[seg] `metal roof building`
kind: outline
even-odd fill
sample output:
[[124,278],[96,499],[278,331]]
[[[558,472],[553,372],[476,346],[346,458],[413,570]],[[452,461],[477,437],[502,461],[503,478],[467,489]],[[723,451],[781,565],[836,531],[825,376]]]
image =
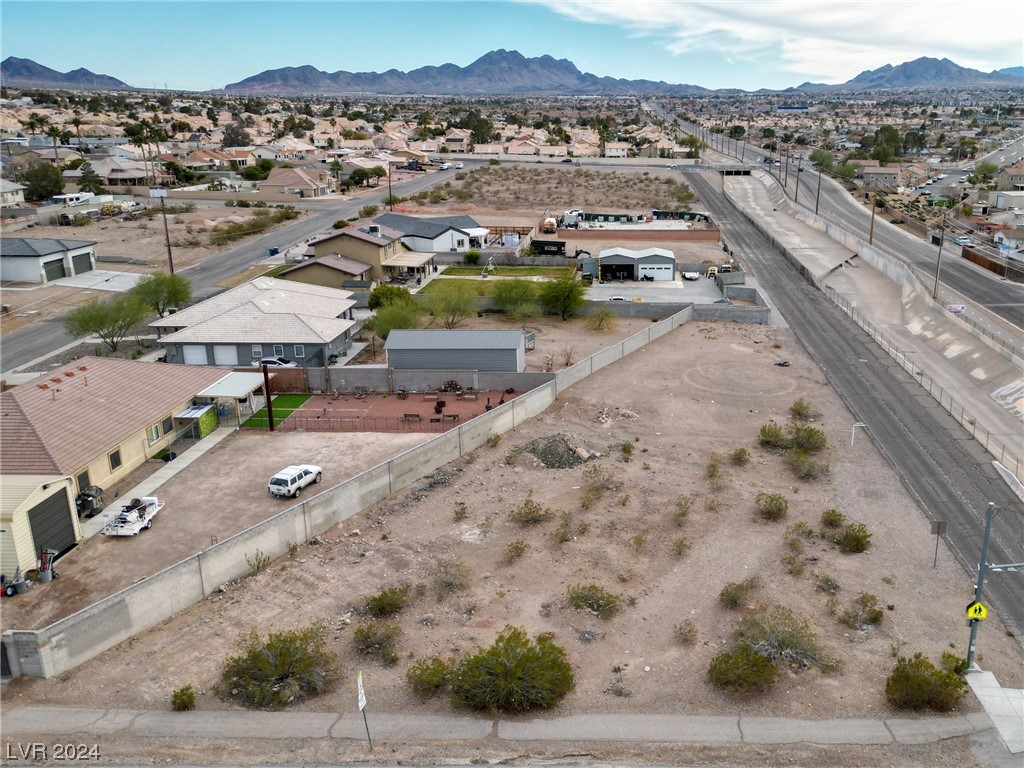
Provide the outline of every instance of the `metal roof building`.
[[521,372],[525,370],[525,337],[521,330],[394,330],[389,334],[385,347],[389,367],[398,370],[459,370]]

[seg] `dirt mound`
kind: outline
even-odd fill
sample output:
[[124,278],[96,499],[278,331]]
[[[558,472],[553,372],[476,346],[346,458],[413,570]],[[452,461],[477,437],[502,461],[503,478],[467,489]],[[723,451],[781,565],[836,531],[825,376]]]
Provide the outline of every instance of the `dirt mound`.
[[527,453],[533,456],[546,468],[561,469],[576,467],[592,459],[602,456],[579,438],[565,433],[558,433],[553,435],[535,439],[514,449],[507,458],[510,463],[522,454]]

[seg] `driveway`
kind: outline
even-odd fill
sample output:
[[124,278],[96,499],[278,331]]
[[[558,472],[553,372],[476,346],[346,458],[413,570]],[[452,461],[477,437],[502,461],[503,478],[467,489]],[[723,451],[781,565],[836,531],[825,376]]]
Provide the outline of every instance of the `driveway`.
[[711,303],[722,299],[723,295],[713,280],[702,278],[696,281],[686,281],[679,279],[672,282],[667,281],[645,282],[622,282],[594,283],[587,290],[586,298],[591,301],[609,301],[616,296],[621,296],[627,301],[638,299],[648,303],[676,303],[680,302]]
[[82,274],[58,279],[50,282],[46,285],[58,285],[63,287],[120,292],[125,292],[133,288],[145,273],[133,272],[123,272],[97,269]]

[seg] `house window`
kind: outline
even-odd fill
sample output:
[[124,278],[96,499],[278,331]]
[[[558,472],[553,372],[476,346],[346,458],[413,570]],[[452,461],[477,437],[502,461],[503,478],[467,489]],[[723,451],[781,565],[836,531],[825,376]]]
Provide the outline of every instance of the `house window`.
[[157,442],[160,438],[160,428],[158,424],[153,424],[147,428],[147,437],[150,444]]
[[119,448],[108,455],[109,462],[111,471],[116,471],[122,464]]
[[79,491],[83,490],[85,488],[90,485],[90,478],[88,470],[85,470],[77,476],[76,481]]
[[257,360],[263,358],[263,349],[261,345],[252,345],[252,357]]
[[284,357],[284,345],[273,345],[273,355],[276,357]]
[[169,416],[162,421],[161,428],[163,435],[167,435],[173,433],[173,417]]
[[305,358],[304,345],[294,345],[294,355],[296,360],[302,360]]
[[463,239],[459,239],[456,241],[457,247],[464,247],[465,245],[465,240]]

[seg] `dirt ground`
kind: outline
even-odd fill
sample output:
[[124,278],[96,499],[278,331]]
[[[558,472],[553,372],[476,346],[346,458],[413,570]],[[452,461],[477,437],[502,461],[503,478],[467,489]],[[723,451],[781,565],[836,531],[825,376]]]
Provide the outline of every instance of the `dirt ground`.
[[[17,679],[5,691],[3,707],[48,703],[164,710],[172,690],[187,683],[200,690],[198,709],[231,708],[212,692],[224,660],[242,632],[282,630],[319,620],[327,623],[344,678],[335,690],[294,710],[355,713],[354,678],[360,668],[377,712],[440,714],[452,709],[443,698],[420,704],[403,679],[413,658],[436,655],[456,657],[491,642],[506,623],[556,635],[576,668],[576,687],[551,714],[616,713],[731,713],[813,719],[893,716],[884,698],[884,682],[897,654],[923,653],[936,662],[946,649],[963,656],[968,633],[961,612],[971,593],[971,580],[942,545],[935,569],[929,524],[865,434],[850,443],[852,417],[787,329],[692,322],[568,390],[542,415],[410,489],[336,527],[260,572],[231,585],[168,621],[55,680]],[[844,664],[840,675],[786,669],[771,693],[748,701],[729,696],[708,684],[709,659],[729,646],[743,613],[777,602],[810,622],[826,652]],[[240,435],[212,451],[203,475],[220,475],[223,486],[211,500],[190,491],[190,468],[159,493],[203,500],[170,512],[200,517],[256,482],[234,462],[245,453],[261,486],[268,471],[289,460],[320,460],[335,475],[354,447],[350,434]],[[755,445],[759,425],[788,420],[788,408],[799,396],[809,401],[829,442],[830,476],[810,483],[794,480],[777,457]],[[423,595],[400,615],[399,663],[392,668],[355,654],[351,633],[365,618],[365,598],[398,584],[423,585]],[[864,554],[844,555],[820,537],[807,541],[801,575],[790,575],[782,564],[784,529],[800,521],[819,532],[821,513],[831,507],[870,527],[873,546]],[[1008,687],[1021,687],[1024,676],[1020,649],[991,618],[981,630],[979,663]],[[624,609],[609,621],[572,609],[566,600],[569,585],[595,583],[623,597]],[[547,468],[524,447],[559,437],[602,455],[583,465]],[[875,628],[854,630],[836,619],[863,591],[876,596],[885,616]],[[440,600],[433,589],[438,562],[459,559],[472,575],[467,589]],[[720,606],[718,596],[724,584],[758,576],[763,584],[737,612]],[[764,523],[754,512],[754,497],[761,491],[782,493],[790,502],[787,519]],[[530,496],[555,513],[546,524],[519,528],[508,515]],[[718,488],[705,478],[713,453],[726,456],[739,446],[749,449],[752,461],[742,468],[723,461],[724,480]],[[583,506],[591,466],[609,480],[609,489],[592,504]],[[158,537],[159,523],[148,539],[102,542],[94,546],[174,546],[174,539]],[[242,745],[226,759],[265,759],[266,744]],[[689,619],[698,629],[694,644],[679,644],[673,627]],[[518,539],[529,545],[523,558],[510,565],[503,558],[507,546]],[[560,545],[552,535],[567,514],[572,537]],[[834,597],[815,586],[824,574],[840,585]],[[675,519],[681,497],[693,500],[681,526]],[[682,536],[692,545],[681,557],[672,548]],[[806,765],[823,762],[794,747]],[[158,756],[159,747],[141,748],[135,754]],[[456,504],[464,504],[469,515],[456,521]],[[789,368],[772,365],[784,355]],[[979,709],[971,697],[962,709]],[[402,754],[426,755],[427,747]]]

